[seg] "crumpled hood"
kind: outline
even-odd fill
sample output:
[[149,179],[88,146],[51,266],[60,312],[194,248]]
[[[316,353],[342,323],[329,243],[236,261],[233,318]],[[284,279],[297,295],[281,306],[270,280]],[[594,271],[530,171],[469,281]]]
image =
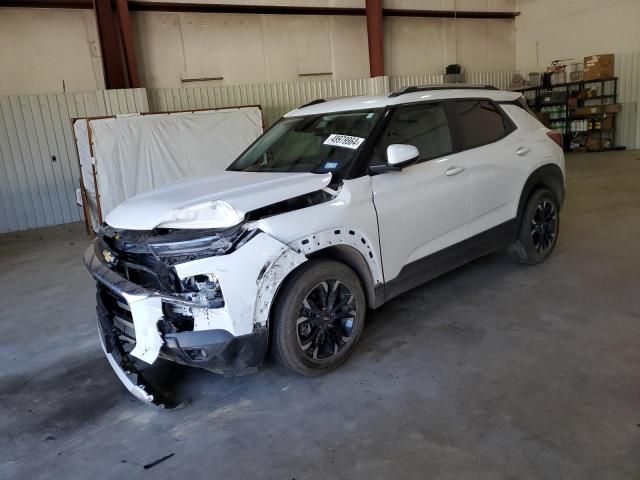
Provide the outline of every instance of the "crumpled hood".
[[327,186],[331,179],[331,174],[246,172],[224,171],[204,178],[182,180],[132,197],[119,205],[107,215],[106,223],[115,228],[138,230],[150,230],[157,227],[168,228],[225,228],[233,226],[241,222],[247,212],[301,195],[319,190]]

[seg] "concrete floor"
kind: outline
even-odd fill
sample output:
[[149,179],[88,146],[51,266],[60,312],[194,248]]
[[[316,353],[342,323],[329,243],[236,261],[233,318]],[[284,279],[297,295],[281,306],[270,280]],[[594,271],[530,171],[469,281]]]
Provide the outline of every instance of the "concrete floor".
[[[546,264],[532,268],[516,264],[503,254],[490,255],[395,299],[370,317],[357,352],[340,370],[319,378],[301,378],[269,365],[256,375],[229,379],[202,371],[162,364],[155,369],[168,378],[166,385],[193,403],[185,409],[166,412],[137,403],[122,387],[100,352],[94,320],[94,285],[79,259],[87,243],[79,224],[0,237],[0,324],[2,328],[0,351],[0,478],[165,478],[372,479],[376,478],[483,479],[640,479],[640,151],[605,154],[583,154],[568,157],[568,196],[556,252]],[[147,471],[142,466],[170,454],[175,455]]]

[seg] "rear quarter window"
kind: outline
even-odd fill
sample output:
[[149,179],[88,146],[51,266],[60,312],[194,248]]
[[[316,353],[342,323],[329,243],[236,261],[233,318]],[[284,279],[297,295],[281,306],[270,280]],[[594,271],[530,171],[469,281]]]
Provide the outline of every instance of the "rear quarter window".
[[518,106],[527,112],[532,116],[537,119],[536,115],[535,114],[531,109],[527,103],[526,98],[525,100],[524,96],[520,96],[520,97],[512,103],[517,106]]
[[474,100],[461,100],[452,102],[453,113],[456,118],[459,130],[458,134],[461,144],[463,150],[477,147],[495,142],[506,136],[511,131],[512,127],[507,121],[504,115],[495,104],[488,100],[478,99]]

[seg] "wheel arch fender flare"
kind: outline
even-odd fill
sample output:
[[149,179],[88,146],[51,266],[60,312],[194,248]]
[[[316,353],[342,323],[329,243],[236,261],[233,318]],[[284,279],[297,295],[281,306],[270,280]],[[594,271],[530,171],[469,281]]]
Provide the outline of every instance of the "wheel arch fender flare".
[[553,192],[556,196],[560,206],[564,203],[565,197],[565,182],[564,175],[560,167],[555,164],[546,164],[536,169],[530,174],[525,183],[520,196],[517,213],[518,224],[520,225],[524,209],[531,194],[537,189],[542,187],[547,188]]
[[383,295],[383,283],[374,280],[370,267],[361,252],[351,246],[345,245],[334,245],[317,250],[306,257],[310,260],[317,258],[329,258],[344,264],[354,271],[359,278],[365,292],[367,304],[370,308],[376,308],[382,304],[384,300]]
[[344,226],[339,226],[314,233],[289,244],[291,249],[310,258],[327,257],[340,261],[350,267],[359,277],[365,290],[368,305],[372,308],[376,308],[383,303],[384,279],[381,259],[377,241],[373,241],[363,232],[355,228]]
[[260,288],[259,299],[262,303],[261,308],[256,310],[260,317],[256,323],[268,324],[281,287],[285,283],[292,273],[308,260],[316,258],[331,258],[345,264],[354,271],[359,278],[363,286],[368,306],[372,308],[378,308],[384,301],[384,291],[383,274],[378,250],[376,246],[366,235],[359,231],[348,227],[336,227],[311,234],[289,243],[287,255],[275,263],[283,266],[287,265],[284,269],[276,268],[273,272],[273,277],[268,283],[270,292],[264,288]]

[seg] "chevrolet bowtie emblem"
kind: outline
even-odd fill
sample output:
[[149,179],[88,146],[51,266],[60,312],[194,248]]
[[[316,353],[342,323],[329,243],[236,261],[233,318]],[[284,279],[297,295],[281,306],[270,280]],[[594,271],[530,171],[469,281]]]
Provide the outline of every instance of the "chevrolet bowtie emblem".
[[105,248],[102,252],[103,257],[106,262],[110,265],[112,265],[116,262],[116,258],[114,254],[110,251],[106,249]]

